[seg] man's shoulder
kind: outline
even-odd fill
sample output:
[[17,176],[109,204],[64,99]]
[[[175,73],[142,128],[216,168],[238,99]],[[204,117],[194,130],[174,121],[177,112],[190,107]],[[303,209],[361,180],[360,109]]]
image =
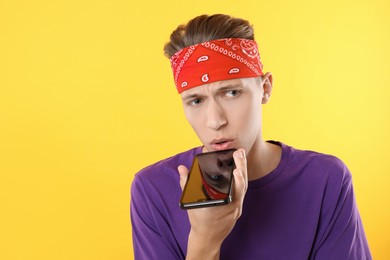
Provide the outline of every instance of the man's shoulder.
[[339,158],[331,154],[329,154],[317,151],[306,149],[302,149],[292,148],[296,159],[300,160],[299,159],[310,162],[314,162],[327,165],[336,165],[339,167],[341,167],[345,165],[343,161]]
[[142,169],[136,173],[135,177],[145,179],[151,178],[155,179],[160,175],[165,175],[172,172],[177,173],[177,167],[180,165],[185,165],[188,169],[191,165],[191,163],[195,155],[201,151],[201,147],[196,147],[191,149],[161,160],[154,163]]
[[310,173],[315,174],[328,175],[326,176],[332,178],[343,179],[342,180],[351,178],[351,174],[345,163],[338,157],[333,155],[316,151],[310,150],[300,149],[289,147],[291,150],[290,165],[300,165],[302,168],[310,170]]
[[[181,190],[179,184],[179,174],[177,168],[180,165],[184,165],[190,167],[194,156],[202,150],[200,148],[194,148],[159,161],[144,168],[135,174],[131,186],[131,197],[133,202],[138,201],[144,201],[141,203],[146,203],[146,201],[159,201],[172,199],[174,201],[179,200],[175,196],[180,196]],[[164,197],[160,195],[164,193]]]

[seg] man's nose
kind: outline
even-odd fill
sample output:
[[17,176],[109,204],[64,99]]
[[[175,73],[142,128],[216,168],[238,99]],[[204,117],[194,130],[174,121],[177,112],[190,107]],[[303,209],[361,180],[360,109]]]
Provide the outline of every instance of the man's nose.
[[207,127],[212,128],[210,129],[218,130],[227,124],[227,120],[224,109],[218,104],[219,103],[214,101],[210,101],[207,112],[207,124],[206,122]]

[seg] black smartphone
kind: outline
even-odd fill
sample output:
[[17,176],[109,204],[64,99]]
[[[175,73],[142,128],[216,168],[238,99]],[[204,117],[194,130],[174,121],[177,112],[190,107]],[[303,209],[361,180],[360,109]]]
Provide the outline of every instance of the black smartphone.
[[233,193],[233,170],[235,169],[235,165],[233,157],[233,154],[236,149],[228,149],[219,151],[202,153],[195,156],[184,188],[180,202],[180,208],[187,209],[223,205],[231,202]]

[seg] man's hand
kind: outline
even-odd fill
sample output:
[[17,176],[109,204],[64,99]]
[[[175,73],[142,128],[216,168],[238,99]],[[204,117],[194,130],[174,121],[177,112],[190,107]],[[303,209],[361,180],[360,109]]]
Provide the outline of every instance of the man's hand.
[[[189,219],[191,224],[191,229],[188,242],[187,255],[187,259],[219,259],[220,246],[224,240],[232,230],[236,222],[241,215],[244,197],[248,186],[247,163],[246,161],[245,150],[241,148],[234,152],[233,156],[235,162],[236,168],[233,172],[234,176],[234,184],[233,201],[227,205],[194,209],[188,210]],[[180,186],[183,189],[188,177],[188,170],[185,166],[181,165],[178,168],[180,176]]]

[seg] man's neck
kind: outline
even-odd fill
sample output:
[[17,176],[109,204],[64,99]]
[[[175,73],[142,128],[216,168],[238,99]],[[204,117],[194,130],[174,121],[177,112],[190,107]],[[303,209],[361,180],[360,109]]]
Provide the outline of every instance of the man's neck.
[[247,157],[248,169],[248,179],[249,181],[258,179],[265,176],[274,170],[278,165],[281,159],[282,150],[281,146],[263,141],[263,139],[257,143],[255,143]]

